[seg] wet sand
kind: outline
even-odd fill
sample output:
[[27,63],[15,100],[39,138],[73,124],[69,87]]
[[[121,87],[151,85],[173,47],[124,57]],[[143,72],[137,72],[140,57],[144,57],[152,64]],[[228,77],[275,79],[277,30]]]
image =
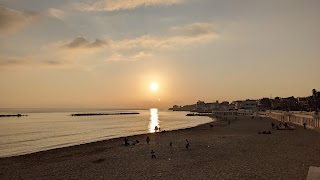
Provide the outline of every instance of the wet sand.
[[[160,179],[306,179],[309,166],[320,166],[320,133],[313,130],[306,130],[295,124],[296,130],[272,130],[271,125],[272,120],[268,118],[258,119],[240,118],[236,120],[232,120],[230,126],[226,121],[214,122],[213,128],[206,124],[192,128],[162,133],[156,133],[129,137],[129,141],[139,140],[140,144],[124,146],[124,138],[115,139],[64,148],[57,149],[25,155],[0,159],[0,179],[151,179],[155,178]],[[263,134],[258,134],[258,131],[271,130],[271,135]],[[152,159],[150,154],[151,150],[155,151],[156,158]],[[150,144],[145,143],[147,135],[151,139]],[[190,143],[189,149],[186,149],[186,138]],[[172,140],[172,146],[169,145]]]

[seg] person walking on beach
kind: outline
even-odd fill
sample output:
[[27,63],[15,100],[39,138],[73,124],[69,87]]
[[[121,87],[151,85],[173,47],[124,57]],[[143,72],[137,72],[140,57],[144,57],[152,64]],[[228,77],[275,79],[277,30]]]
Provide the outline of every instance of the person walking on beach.
[[150,137],[148,135],[146,139],[147,144],[149,144],[150,140]]
[[186,149],[190,148],[189,147],[189,142],[186,138],[187,145],[186,143]]

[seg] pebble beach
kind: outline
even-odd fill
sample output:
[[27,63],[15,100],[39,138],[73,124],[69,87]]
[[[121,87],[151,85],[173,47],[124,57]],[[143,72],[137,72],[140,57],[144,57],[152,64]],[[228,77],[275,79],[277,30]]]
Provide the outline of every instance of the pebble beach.
[[[271,122],[278,123],[277,121],[267,118],[252,119],[248,117],[240,117],[232,120],[229,126],[228,121],[217,121],[192,128],[132,136],[128,137],[130,146],[124,146],[124,137],[91,143],[56,149],[13,157],[0,158],[0,179],[155,179],[275,179],[306,179],[310,165],[320,167],[320,132],[313,130],[306,130],[295,124],[295,130],[275,130],[271,128]],[[258,134],[259,131],[269,131],[273,134]],[[188,140],[190,146],[186,149],[186,139]],[[150,143],[145,142],[148,135],[150,139]],[[153,149],[155,158],[150,157]]]

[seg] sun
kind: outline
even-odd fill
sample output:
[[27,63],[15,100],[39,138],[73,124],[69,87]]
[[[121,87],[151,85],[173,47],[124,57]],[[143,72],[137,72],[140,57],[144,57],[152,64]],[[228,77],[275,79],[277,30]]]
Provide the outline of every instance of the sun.
[[150,90],[155,92],[156,91],[160,88],[159,87],[158,83],[154,82],[153,81],[150,85]]

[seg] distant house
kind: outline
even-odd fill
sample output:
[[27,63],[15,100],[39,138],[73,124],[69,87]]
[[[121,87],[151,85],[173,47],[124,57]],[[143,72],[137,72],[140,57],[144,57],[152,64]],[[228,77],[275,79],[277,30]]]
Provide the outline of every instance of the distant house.
[[258,108],[258,102],[255,100],[247,100],[243,101],[235,101],[235,109],[244,109],[257,110]]
[[241,109],[237,110],[230,110],[226,111],[220,110],[214,110],[212,111],[212,115],[217,116],[251,116],[256,115],[254,111],[249,109]]
[[205,110],[206,108],[206,103],[204,101],[200,101],[200,99],[196,104],[196,109],[199,110]]

